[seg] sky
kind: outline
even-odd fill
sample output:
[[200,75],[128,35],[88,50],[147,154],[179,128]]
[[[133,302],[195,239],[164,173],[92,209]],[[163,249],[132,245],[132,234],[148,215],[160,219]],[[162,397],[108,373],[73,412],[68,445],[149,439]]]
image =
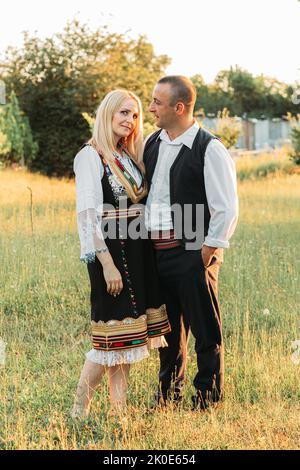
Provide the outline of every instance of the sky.
[[8,44],[22,46],[22,31],[28,31],[42,37],[51,36],[63,29],[67,21],[76,17],[94,28],[107,24],[111,32],[126,33],[131,37],[136,38],[140,35],[146,35],[149,41],[153,44],[156,54],[167,54],[173,60],[166,72],[170,74],[182,74],[190,77],[199,73],[207,83],[211,83],[219,71],[237,65],[256,75],[262,74],[279,79],[287,83],[300,82],[300,2],[296,0],[129,0],[74,0],[70,1],[56,0],[9,0],[0,4],[0,60]]

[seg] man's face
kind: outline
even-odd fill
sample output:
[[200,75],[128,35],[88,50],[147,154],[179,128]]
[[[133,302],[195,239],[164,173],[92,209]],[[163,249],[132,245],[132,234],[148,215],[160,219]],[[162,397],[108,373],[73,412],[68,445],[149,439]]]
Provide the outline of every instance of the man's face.
[[169,83],[162,83],[156,85],[153,92],[151,106],[150,104],[149,111],[153,113],[155,120],[156,125],[160,128],[167,129],[172,126],[177,119],[176,110],[175,112],[176,106],[170,106],[171,92],[171,87]]

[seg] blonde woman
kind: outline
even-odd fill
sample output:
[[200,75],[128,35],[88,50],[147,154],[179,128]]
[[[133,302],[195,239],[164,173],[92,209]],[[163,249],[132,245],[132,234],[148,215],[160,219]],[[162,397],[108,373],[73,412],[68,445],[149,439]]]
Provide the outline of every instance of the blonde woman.
[[[74,163],[78,228],[81,248],[81,259],[87,266],[91,289],[90,297],[91,303],[92,341],[93,347],[87,354],[78,385],[74,405],[71,413],[72,417],[84,418],[88,416],[91,399],[95,390],[100,383],[106,370],[109,376],[110,400],[114,410],[126,404],[127,381],[131,364],[149,356],[149,349],[165,346],[164,335],[169,332],[170,328],[165,308],[161,303],[158,288],[157,275],[151,241],[141,238],[133,239],[124,234],[124,219],[130,222],[138,217],[140,211],[135,208],[136,203],[141,204],[147,194],[147,186],[143,171],[142,157],[143,147],[142,124],[142,110],[140,100],[134,93],[124,90],[114,90],[105,97],[98,108],[92,138],[76,155]],[[115,230],[108,230],[105,238],[103,227],[103,222],[114,223]]]

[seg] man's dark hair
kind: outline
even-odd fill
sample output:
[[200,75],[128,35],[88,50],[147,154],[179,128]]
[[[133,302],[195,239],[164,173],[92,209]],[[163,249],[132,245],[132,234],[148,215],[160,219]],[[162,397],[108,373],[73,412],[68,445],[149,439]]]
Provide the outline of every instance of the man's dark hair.
[[184,104],[188,111],[193,111],[196,99],[196,89],[194,85],[188,77],[177,75],[170,76],[166,76],[160,79],[157,83],[163,84],[168,83],[171,85],[172,95],[171,93],[170,104],[171,106],[175,106],[178,102],[182,102]]

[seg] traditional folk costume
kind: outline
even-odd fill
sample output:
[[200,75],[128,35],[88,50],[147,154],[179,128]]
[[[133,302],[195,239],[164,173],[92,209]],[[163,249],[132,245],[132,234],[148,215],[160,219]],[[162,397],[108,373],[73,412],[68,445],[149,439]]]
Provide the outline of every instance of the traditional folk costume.
[[[146,205],[146,226],[149,231],[160,234],[158,239],[154,241],[161,289],[172,330],[166,337],[168,347],[160,350],[160,363],[158,400],[171,398],[181,400],[187,360],[187,344],[190,330],[195,338],[195,349],[197,357],[197,372],[193,383],[197,392],[193,399],[195,404],[205,408],[207,399],[217,401],[222,397],[224,379],[222,325],[218,297],[218,272],[223,259],[223,249],[229,247],[229,240],[237,224],[238,207],[235,166],[228,152],[219,140],[203,129],[195,122],[186,132],[171,141],[165,129],[158,131],[149,138],[145,146],[144,159],[149,189],[149,193]],[[198,243],[186,236],[186,228],[197,233],[197,206],[203,208],[202,232],[204,237]],[[181,208],[182,224],[186,219],[186,209],[191,210],[187,227],[181,226],[180,234],[176,233],[177,228],[174,224],[174,212],[170,209],[176,205]],[[203,243],[208,246],[218,247],[208,267],[204,266],[200,250]]]
[[[93,347],[87,354],[87,358],[93,362],[109,366],[119,364],[136,362],[149,356],[149,349],[166,346],[164,335],[170,331],[165,305],[162,304],[158,286],[158,278],[151,240],[129,238],[122,220],[132,221],[141,215],[141,211],[132,204],[141,203],[147,194],[147,184],[140,169],[123,149],[114,154],[115,160],[109,163],[90,145],[85,145],[75,157],[74,164],[78,229],[81,247],[81,261],[87,263],[91,289],[90,295],[91,307],[92,339]],[[122,277],[123,289],[119,295],[115,297],[107,293],[107,286],[104,278],[102,266],[95,253],[109,250],[115,265]],[[108,228],[108,237],[104,237],[104,222]],[[113,223],[116,230],[109,231],[109,223]]]

